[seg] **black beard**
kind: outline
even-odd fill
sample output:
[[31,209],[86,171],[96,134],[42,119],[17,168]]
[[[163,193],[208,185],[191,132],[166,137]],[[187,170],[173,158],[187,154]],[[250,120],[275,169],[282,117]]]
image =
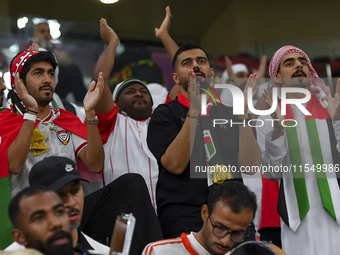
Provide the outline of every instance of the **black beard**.
[[180,83],[182,87],[185,91],[188,91],[188,81],[184,78],[185,79],[180,79]]
[[[30,240],[30,237],[27,236],[27,239],[30,244],[29,248],[33,248],[41,252],[46,255],[58,255],[62,254],[65,255],[72,255],[74,254],[74,250],[72,241],[72,237],[70,233],[61,230],[57,232],[46,241],[46,245],[43,244],[42,241]],[[63,245],[56,246],[52,246],[51,243],[55,240],[55,236],[58,234],[63,234],[68,240],[69,238],[69,242]]]
[[[187,90],[188,92],[188,88],[189,80],[188,82],[187,78],[180,78],[180,84],[186,92]],[[206,75],[198,69],[194,69],[194,73],[197,74],[198,72],[201,76],[202,77],[197,77],[197,80],[202,81],[204,81],[206,77]]]
[[49,103],[53,100],[48,100],[50,99],[46,100],[37,100],[38,105],[41,106],[45,106],[49,105]]
[[[72,237],[70,233],[61,230],[57,232],[46,241],[46,250],[45,255],[55,255],[59,254],[70,255],[74,254],[74,250],[72,241]],[[63,245],[61,245],[53,247],[51,244],[55,239],[56,236],[61,234],[69,240],[69,242]]]
[[72,243],[68,243],[70,244],[54,247],[55,248],[49,247],[49,249],[46,249],[45,255],[61,255],[59,254],[68,255],[73,255],[74,253],[74,248],[72,247]]

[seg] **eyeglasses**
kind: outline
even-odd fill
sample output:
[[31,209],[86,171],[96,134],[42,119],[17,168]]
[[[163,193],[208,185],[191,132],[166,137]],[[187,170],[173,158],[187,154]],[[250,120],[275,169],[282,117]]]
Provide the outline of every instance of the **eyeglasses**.
[[231,234],[231,238],[233,242],[242,242],[245,238],[249,237],[249,226],[246,231],[231,231],[227,230],[224,226],[215,226],[212,221],[210,214],[208,217],[210,221],[213,228],[213,233],[216,237],[223,238],[229,234]]

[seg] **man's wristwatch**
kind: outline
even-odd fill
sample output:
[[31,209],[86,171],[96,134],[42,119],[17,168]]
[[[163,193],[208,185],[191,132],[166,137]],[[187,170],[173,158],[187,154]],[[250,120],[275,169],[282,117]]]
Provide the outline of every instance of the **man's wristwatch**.
[[88,125],[98,125],[99,121],[98,122],[98,118],[99,117],[95,116],[95,119],[89,120],[86,119],[87,126]]

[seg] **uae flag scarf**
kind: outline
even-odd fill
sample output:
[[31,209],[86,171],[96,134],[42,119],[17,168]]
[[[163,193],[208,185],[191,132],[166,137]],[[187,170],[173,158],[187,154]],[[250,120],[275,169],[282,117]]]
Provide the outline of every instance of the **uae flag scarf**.
[[[14,84],[16,74],[21,72],[25,64],[29,58],[38,54],[38,52],[28,50],[19,53],[13,62],[11,68],[11,83],[12,89],[9,93],[12,104],[11,109],[7,109],[0,112],[0,172],[0,242],[0,250],[4,249],[13,242],[11,235],[12,229],[12,225],[8,215],[8,207],[11,200],[11,193],[7,155],[9,146],[11,145],[16,138],[24,121],[22,115],[28,111],[17,95]],[[85,126],[80,121],[76,115],[62,109],[52,108],[51,109],[57,117],[53,121],[53,122],[63,128],[87,140],[87,131]],[[34,129],[39,123],[38,119],[35,124]]]
[[[11,200],[11,194],[7,155],[8,149],[17,136],[24,121],[23,119],[23,115],[14,113],[8,109],[0,112],[0,163],[1,161],[0,170],[0,227],[0,249],[3,249],[13,242],[11,236],[12,226],[8,214],[8,207]],[[87,140],[87,131],[85,126],[81,122],[77,116],[69,112],[62,109],[52,108],[52,110],[58,117],[53,120],[54,123],[63,128]],[[37,120],[34,127],[35,129],[40,122],[41,121]]]
[[[307,109],[312,115],[305,115],[305,122],[308,139],[303,140],[298,134],[295,121],[287,121],[290,120],[295,120],[291,106],[287,104],[286,126],[290,126],[285,128],[288,147],[288,152],[291,165],[291,176],[288,178],[281,179],[278,209],[279,214],[283,220],[292,230],[296,230],[310,209],[309,199],[306,186],[305,172],[310,171],[314,172],[316,177],[320,193],[322,203],[324,208],[339,225],[340,221],[340,193],[336,170],[339,172],[340,162],[340,154],[336,147],[336,139],[332,122],[328,110],[327,111],[313,95],[307,104]],[[309,146],[310,148],[313,165],[304,166],[303,156],[304,150]],[[327,171],[322,170],[327,167]]]
[[[235,166],[237,164],[232,162],[232,157],[237,157],[237,153],[235,151],[235,155],[229,155],[225,148],[230,145],[224,144],[220,145],[220,139],[219,139],[215,129],[212,124],[212,118],[228,118],[222,116],[228,116],[224,107],[218,103],[214,106],[214,102],[210,99],[207,105],[207,114],[198,116],[197,122],[190,123],[190,125],[197,125],[196,130],[194,147],[190,161],[191,166],[196,164],[194,162],[201,162],[201,157],[206,157],[206,167],[211,169],[206,171],[207,175],[207,182],[208,186],[215,184],[219,184],[232,179],[243,182],[242,181],[240,172],[232,172],[226,167],[229,165]],[[179,103],[189,109],[190,105],[190,101],[179,92],[177,99]],[[202,148],[202,142],[204,146],[204,151],[201,150]],[[238,150],[235,147],[234,150]]]

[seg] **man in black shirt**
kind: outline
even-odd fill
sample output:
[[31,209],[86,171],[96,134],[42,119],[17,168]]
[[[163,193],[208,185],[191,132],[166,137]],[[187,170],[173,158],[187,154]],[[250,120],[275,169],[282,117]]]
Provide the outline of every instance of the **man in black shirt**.
[[[190,178],[190,160],[192,153],[199,162],[194,161],[196,166],[206,166],[202,128],[204,121],[200,116],[200,98],[195,85],[191,86],[189,78],[214,78],[214,70],[210,66],[207,54],[198,44],[188,43],[180,46],[173,59],[173,78],[176,84],[180,86],[180,91],[177,98],[168,104],[159,106],[154,112],[149,125],[147,142],[159,165],[159,177],[156,192],[156,197],[158,209],[158,215],[161,225],[164,238],[178,237],[183,232],[198,231],[203,224],[200,213],[201,207],[207,201],[208,191],[207,179],[196,179]],[[223,163],[217,161],[217,165],[231,165],[238,168],[242,166],[261,165],[261,152],[249,125],[235,125],[226,128],[220,124],[216,129],[216,136],[222,139],[214,142],[220,146],[219,154]],[[210,116],[221,116],[225,119],[247,119],[249,115],[233,116],[231,108],[220,106],[210,108]],[[247,85],[255,87],[257,78],[253,75]],[[191,144],[189,139],[195,139],[195,145]],[[190,102],[190,93],[194,99]],[[240,178],[240,172],[239,175],[230,178]]]

